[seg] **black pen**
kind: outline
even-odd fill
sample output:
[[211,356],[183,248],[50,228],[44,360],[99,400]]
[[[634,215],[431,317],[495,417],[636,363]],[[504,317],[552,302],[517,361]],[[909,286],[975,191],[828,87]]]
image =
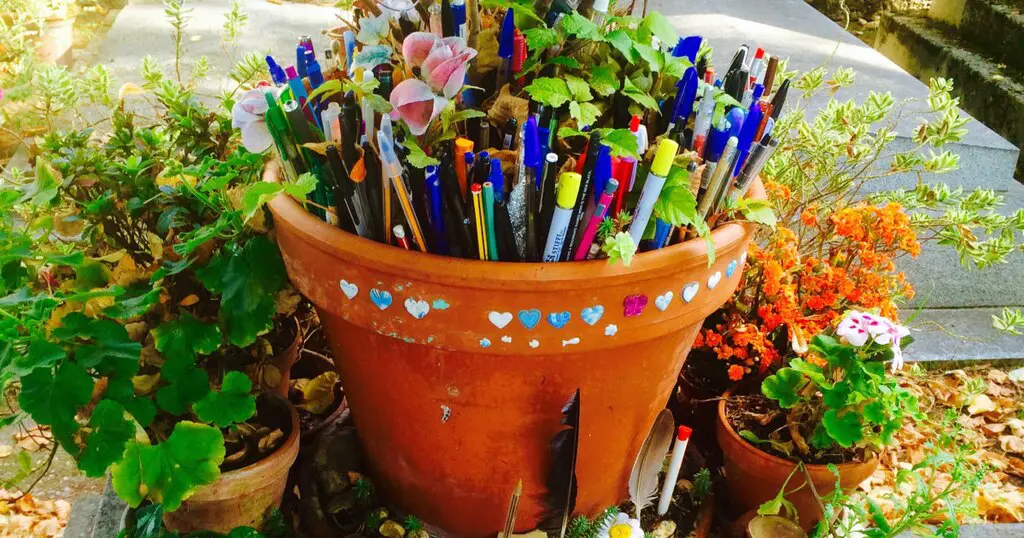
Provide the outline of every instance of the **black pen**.
[[494,192],[494,217],[495,233],[498,244],[499,260],[504,261],[522,261],[515,242],[515,238],[504,190],[504,174],[501,168],[501,163],[498,158],[491,159],[489,179],[492,184]]
[[365,171],[365,176],[362,183],[367,194],[367,212],[370,217],[370,227],[372,231],[372,239],[382,242],[385,235],[383,230],[382,203],[382,184],[380,176],[381,166],[372,147],[369,142],[364,142],[362,146],[363,152],[363,167]]
[[517,129],[518,123],[516,118],[509,118],[506,122],[504,129],[503,138],[502,149],[507,150],[513,150],[515,147],[515,141],[517,137]]
[[326,148],[328,168],[335,184],[335,202],[340,223],[342,228],[363,237],[367,237],[367,221],[357,201],[354,187],[343,167],[340,155],[336,147],[332,145]]
[[781,84],[778,90],[773,97],[771,103],[772,107],[772,111],[770,116],[772,120],[777,121],[783,107],[784,106],[790,85],[790,79],[786,79]]
[[463,257],[472,259],[477,257],[474,237],[470,221],[467,217],[463,206],[461,194],[457,179],[454,174],[451,165],[450,157],[442,157],[439,169],[439,175],[445,203],[445,211],[451,214],[452,228],[458,230],[458,240],[451,242],[450,246],[454,251],[456,243],[461,245],[461,252]]
[[578,239],[580,226],[586,207],[587,197],[591,195],[594,172],[601,144],[601,132],[595,130],[591,134],[583,168],[581,175],[581,181],[576,201],[572,212],[566,237],[559,259],[561,261],[569,260],[575,248],[575,244]]

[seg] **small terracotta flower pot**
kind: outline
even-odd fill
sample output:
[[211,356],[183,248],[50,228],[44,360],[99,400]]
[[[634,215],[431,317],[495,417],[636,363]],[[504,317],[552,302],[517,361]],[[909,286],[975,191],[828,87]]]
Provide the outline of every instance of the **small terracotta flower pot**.
[[290,469],[299,451],[300,428],[298,415],[294,407],[284,398],[272,392],[266,392],[260,396],[257,413],[264,413],[274,421],[289,424],[284,443],[268,456],[253,464],[240,469],[223,473],[214,483],[201,489],[182,503],[178,510],[165,513],[163,519],[165,526],[170,530],[182,533],[210,530],[225,533],[236,527],[243,526],[259,527],[272,510],[280,506]]
[[[725,475],[732,501],[740,512],[755,510],[763,503],[774,498],[797,467],[797,463],[767,453],[740,437],[729,422],[726,413],[726,405],[729,396],[727,392],[719,403],[716,436],[723,453]],[[822,518],[821,508],[807,484],[806,477],[803,472],[797,471],[786,486],[787,492],[796,491],[787,495],[786,499],[793,503],[797,511],[800,525],[805,531],[810,531]],[[880,464],[878,458],[874,456],[866,462],[851,462],[837,465],[841,487],[848,493],[870,477]],[[826,465],[812,465],[805,465],[818,495],[823,498],[835,490],[836,478]]]
[[[521,478],[524,484],[516,530],[533,529],[545,513],[546,479],[552,459],[548,443],[560,428],[561,408],[578,387],[580,391],[581,429],[577,468],[579,488],[576,511],[590,514],[617,503],[626,495],[631,465],[658,412],[664,408],[697,331],[705,317],[726,302],[740,281],[747,246],[756,227],[749,223],[728,223],[712,232],[717,259],[709,266],[704,240],[691,241],[636,256],[629,268],[602,260],[560,263],[501,263],[452,258],[401,249],[353,236],[310,215],[294,199],[281,195],[270,202],[279,245],[292,283],[318,307],[348,401],[377,484],[401,509],[458,536],[487,536],[503,528],[509,496]],[[278,181],[278,166],[271,162],[263,175],[266,181]],[[763,198],[763,187],[756,181],[751,193]]]

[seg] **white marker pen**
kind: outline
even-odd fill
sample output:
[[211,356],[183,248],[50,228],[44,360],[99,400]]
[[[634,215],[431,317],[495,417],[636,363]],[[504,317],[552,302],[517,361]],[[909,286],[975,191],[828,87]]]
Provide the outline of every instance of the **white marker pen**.
[[580,174],[573,172],[566,172],[559,177],[557,184],[556,205],[553,212],[543,259],[544,262],[554,262],[561,261],[560,256],[566,236],[582,178]]

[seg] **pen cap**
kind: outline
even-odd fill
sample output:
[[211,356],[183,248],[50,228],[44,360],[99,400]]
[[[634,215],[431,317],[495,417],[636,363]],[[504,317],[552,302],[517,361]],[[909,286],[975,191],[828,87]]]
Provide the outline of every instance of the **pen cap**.
[[570,209],[574,207],[579,190],[582,178],[580,174],[573,172],[566,172],[561,175],[558,180],[557,185],[556,204],[563,209]]
[[524,139],[524,162],[525,166],[536,168],[540,163],[540,149],[538,137],[538,128],[535,116],[529,116],[526,122],[523,139]]
[[501,161],[497,158],[492,158],[490,161],[488,180],[494,187],[496,193],[496,197],[500,200],[504,198],[504,174],[501,167]]
[[653,174],[660,177],[666,177],[671,169],[673,162],[678,151],[678,144],[674,141],[664,137],[659,143],[657,149],[650,171]]
[[527,54],[528,56],[525,38],[517,28],[514,35],[513,44],[512,70],[514,73],[518,73],[522,71]]
[[604,189],[603,194],[608,195],[614,195],[618,189],[619,185],[619,180],[612,178],[610,178],[605,185]]
[[677,440],[684,442],[688,441],[691,435],[692,431],[691,427],[684,426],[679,426],[677,436]]
[[295,66],[287,66],[285,70],[286,75],[289,80],[297,78],[299,76]]
[[612,159],[610,153],[610,147],[602,143],[595,166],[594,177],[594,189],[595,201],[599,199],[612,175]]
[[314,90],[324,83],[324,79],[320,65],[315,59],[307,67],[307,75],[311,86]]
[[514,13],[514,9],[510,8],[506,10],[502,24],[499,40],[498,56],[502,58],[510,59],[514,52],[514,36],[515,30]]
[[401,166],[394,148],[392,141],[385,136],[383,132],[378,131],[378,146],[384,170],[388,177],[397,177],[402,175]]

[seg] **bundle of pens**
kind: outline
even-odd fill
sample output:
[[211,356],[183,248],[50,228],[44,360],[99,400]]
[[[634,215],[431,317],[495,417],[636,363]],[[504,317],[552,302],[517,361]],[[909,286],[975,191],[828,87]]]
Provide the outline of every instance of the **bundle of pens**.
[[[776,85],[779,59],[741,46],[721,80],[716,78],[699,36],[679,38],[674,46],[663,45],[673,35],[664,18],[613,16],[601,0],[582,14],[563,0],[556,0],[541,13],[514,13],[512,8],[480,7],[475,0],[442,0],[401,6],[366,4],[355,10],[356,24],[318,58],[310,38],[299,39],[295,65],[283,69],[270,55],[266,58],[275,87],[266,87],[266,123],[289,178],[309,172],[320,181],[308,199],[309,210],[353,235],[407,249],[479,260],[549,262],[601,258],[614,249],[633,252],[657,249],[701,235],[738,212],[743,196],[778,144],[770,135],[787,96],[789,80]],[[606,49],[631,61],[643,58],[658,75],[654,85],[676,84],[655,100],[614,64],[583,67]],[[615,32],[629,36],[625,49]]]

